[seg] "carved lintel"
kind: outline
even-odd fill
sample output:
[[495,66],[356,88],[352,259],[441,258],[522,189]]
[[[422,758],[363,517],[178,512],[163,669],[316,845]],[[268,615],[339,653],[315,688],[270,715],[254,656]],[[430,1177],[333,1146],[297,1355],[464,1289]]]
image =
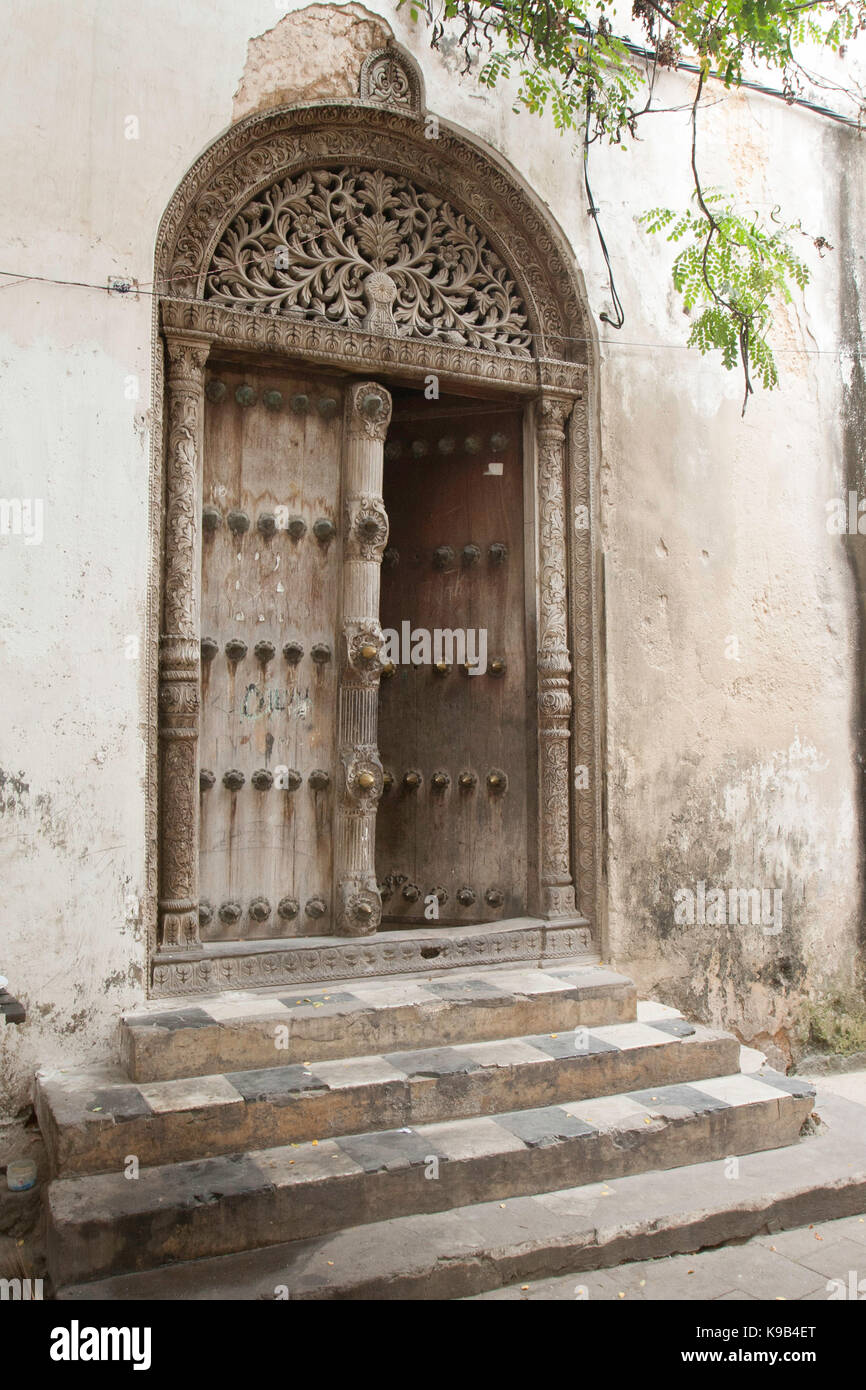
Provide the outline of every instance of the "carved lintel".
[[389,525],[381,496],[384,442],[391,414],[390,394],[377,383],[362,382],[353,386],[346,396],[343,487],[346,524],[342,584],[338,747],[342,773],[335,802],[335,867],[337,932],[341,935],[368,935],[377,929],[381,921],[381,899],[375,876],[375,830],[377,805],[383,788],[383,773],[377,750],[378,683],[381,670],[382,633],[379,623],[379,571]]
[[163,635],[160,640],[158,708],[159,712],[160,878],[159,907],[161,949],[200,949],[198,914],[199,801],[198,794],[198,743],[200,700],[199,608],[200,538],[200,465],[203,418],[204,368],[210,344],[195,337],[167,336],[168,384],[164,560]]
[[536,433],[538,470],[538,528],[539,584],[538,670],[540,853],[542,909],[548,917],[575,914],[575,896],[571,870],[570,835],[570,771],[571,665],[568,647],[567,568],[564,477],[566,444],[565,427],[572,404],[571,400],[545,395],[536,405]]

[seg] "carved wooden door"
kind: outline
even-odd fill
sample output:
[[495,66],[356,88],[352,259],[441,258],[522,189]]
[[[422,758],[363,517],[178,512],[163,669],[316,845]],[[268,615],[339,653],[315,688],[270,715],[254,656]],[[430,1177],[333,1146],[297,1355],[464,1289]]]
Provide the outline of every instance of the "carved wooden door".
[[383,898],[383,920],[394,925],[424,925],[436,910],[430,900],[435,893],[440,923],[465,925],[520,915],[527,911],[527,804],[533,707],[527,690],[524,571],[524,504],[522,465],[522,415],[517,408],[443,398],[434,403],[408,392],[394,394],[394,411],[385,449],[384,496],[391,532],[382,567],[381,620],[394,670],[384,672],[380,685],[379,744],[386,784],[378,814],[376,867]]
[[203,941],[326,933],[332,930],[332,822],[336,750],[337,632],[341,562],[339,519],[343,404],[341,383],[322,374],[240,369],[228,364],[210,367],[206,386],[202,523],[202,648],[200,920]]

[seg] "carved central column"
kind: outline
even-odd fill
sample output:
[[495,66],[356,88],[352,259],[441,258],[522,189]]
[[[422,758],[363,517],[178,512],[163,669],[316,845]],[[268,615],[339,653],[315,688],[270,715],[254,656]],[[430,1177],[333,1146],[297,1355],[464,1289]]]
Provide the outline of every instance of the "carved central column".
[[569,753],[571,700],[567,620],[567,566],[565,516],[565,425],[572,407],[571,400],[544,396],[536,405],[536,431],[538,470],[539,612],[538,657],[540,855],[542,910],[547,917],[575,915],[575,894],[571,873],[569,804],[570,798]]
[[375,817],[384,782],[377,744],[378,701],[382,639],[379,611],[381,557],[388,539],[388,522],[381,496],[385,437],[391,414],[391,395],[376,383],[361,383],[348,390],[346,404],[343,484],[344,542],[341,618],[341,661],[338,719],[338,745],[341,770],[336,796],[334,838],[337,928],[340,935],[364,935],[376,931],[381,920],[381,899],[375,875]]
[[168,372],[168,420],[165,494],[163,615],[159,662],[160,878],[159,907],[159,949],[200,949],[198,914],[199,799],[198,780],[198,747],[200,688],[199,590],[201,562],[200,539],[201,486],[200,469],[205,367],[210,345],[200,339],[167,336]]

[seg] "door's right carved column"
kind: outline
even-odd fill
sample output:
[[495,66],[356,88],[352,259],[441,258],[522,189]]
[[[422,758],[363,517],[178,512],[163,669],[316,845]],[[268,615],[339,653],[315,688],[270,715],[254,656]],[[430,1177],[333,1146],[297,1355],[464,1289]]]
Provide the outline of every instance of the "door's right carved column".
[[382,497],[384,442],[391,414],[391,395],[377,383],[354,384],[347,393],[343,477],[344,549],[341,616],[341,662],[338,704],[338,753],[340,765],[335,809],[334,866],[338,935],[369,935],[380,925],[382,908],[375,870],[375,830],[377,806],[384,784],[377,744],[378,706],[382,640],[379,612],[381,558],[388,538],[388,522]]
[[576,912],[570,850],[570,769],[571,663],[568,651],[565,506],[565,481],[566,423],[572,407],[572,400],[544,395],[536,407],[539,596],[537,669],[538,675],[540,867],[542,910],[546,917],[574,916]]

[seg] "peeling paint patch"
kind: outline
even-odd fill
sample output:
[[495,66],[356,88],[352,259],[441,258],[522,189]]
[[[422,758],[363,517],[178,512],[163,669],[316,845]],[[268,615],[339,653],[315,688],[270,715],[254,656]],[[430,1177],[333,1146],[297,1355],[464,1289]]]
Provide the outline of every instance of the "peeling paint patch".
[[29,783],[25,781],[23,772],[13,773],[0,768],[0,814],[19,815],[26,815],[29,811]]

